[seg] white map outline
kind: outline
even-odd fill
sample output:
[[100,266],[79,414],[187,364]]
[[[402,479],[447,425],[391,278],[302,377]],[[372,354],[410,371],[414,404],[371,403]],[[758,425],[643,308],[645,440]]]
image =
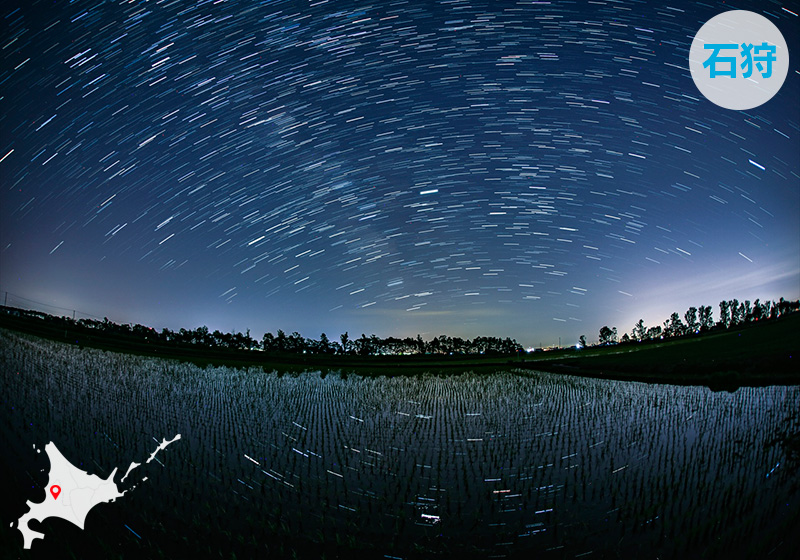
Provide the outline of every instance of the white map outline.
[[[34,519],[40,522],[51,517],[56,517],[69,521],[84,530],[86,516],[97,505],[114,501],[130,490],[120,491],[113,479],[118,469],[114,469],[106,480],[95,475],[91,475],[73,465],[62,455],[53,442],[49,442],[45,447],[45,451],[50,461],[50,468],[45,501],[38,503],[27,501],[30,510],[18,520],[17,527],[22,534],[25,549],[30,549],[33,541],[38,538],[44,539],[45,534],[29,529],[29,522]],[[170,444],[180,439],[182,435],[178,434],[171,440],[163,439],[145,463],[150,463],[159,451],[163,450]],[[121,482],[140,464],[133,462],[128,468]],[[54,484],[60,486],[61,492],[54,498],[50,490]]]

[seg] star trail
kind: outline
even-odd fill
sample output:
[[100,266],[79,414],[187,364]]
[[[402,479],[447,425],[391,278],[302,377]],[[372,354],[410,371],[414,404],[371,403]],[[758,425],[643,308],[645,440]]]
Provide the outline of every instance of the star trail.
[[[800,297],[800,159],[798,6],[779,2],[708,3],[444,1],[440,2],[80,1],[68,2],[10,2],[2,7],[0,142],[0,288],[33,299],[123,322],[155,326],[270,331],[394,335],[513,336],[523,344],[573,343],[583,333],[592,341],[604,323],[628,331],[639,317],[656,324],[692,305],[716,305],[722,299]],[[770,102],[749,111],[725,110],[707,101],[691,82],[688,50],[695,32],[711,17],[732,8],[753,10],[781,29],[793,57],[784,87]]]

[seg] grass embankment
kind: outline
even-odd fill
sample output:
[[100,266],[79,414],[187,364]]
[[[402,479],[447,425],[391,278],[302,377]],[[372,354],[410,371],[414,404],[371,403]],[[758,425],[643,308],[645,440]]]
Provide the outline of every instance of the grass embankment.
[[680,384],[707,385],[713,388],[734,388],[740,386],[787,385],[800,384],[800,357],[798,353],[800,329],[800,313],[795,313],[777,319],[750,324],[738,328],[654,343],[637,343],[587,349],[570,355],[528,364],[528,367],[549,371],[615,379]]
[[798,335],[800,331],[800,312],[777,319],[751,324],[734,329],[662,341],[587,348],[579,351],[571,349],[514,356],[333,356],[325,355],[267,354],[257,351],[239,351],[209,348],[184,347],[153,343],[102,332],[71,332],[69,328],[40,319],[0,315],[0,326],[54,340],[111,351],[189,361],[199,365],[256,366],[288,372],[315,370],[363,375],[404,375],[426,372],[448,372],[518,368],[612,379],[688,385],[707,385],[713,388],[734,389],[739,386],[786,385],[800,384],[798,360]]

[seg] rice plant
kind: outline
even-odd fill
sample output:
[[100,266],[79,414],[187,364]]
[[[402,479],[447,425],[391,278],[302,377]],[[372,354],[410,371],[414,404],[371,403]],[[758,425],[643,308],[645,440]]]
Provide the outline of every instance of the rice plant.
[[34,543],[34,554],[101,551],[108,557],[252,557],[260,555],[345,557],[362,551],[378,557],[421,558],[436,554],[463,557],[502,557],[533,553],[557,558],[591,553],[635,557],[651,550],[666,558],[699,553],[713,558],[744,552],[757,556],[792,543],[800,502],[795,459],[781,442],[800,409],[800,387],[743,388],[731,394],[705,388],[644,384],[515,371],[486,375],[362,377],[210,367],[74,347],[0,331],[3,469],[9,490],[7,522],[0,539],[21,549],[21,538],[7,526],[23,512],[25,500],[41,501],[47,461],[31,450],[52,440],[75,465],[102,476],[152,450],[153,439],[180,432],[183,440],[147,467],[159,471],[126,497],[90,513],[84,532],[56,524],[47,528],[47,539]]

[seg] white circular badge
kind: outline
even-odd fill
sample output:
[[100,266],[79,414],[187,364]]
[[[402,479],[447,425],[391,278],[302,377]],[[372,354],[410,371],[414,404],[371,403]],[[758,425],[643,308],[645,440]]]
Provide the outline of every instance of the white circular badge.
[[694,83],[702,94],[713,103],[726,109],[745,110],[760,106],[772,98],[782,86],[789,68],[789,52],[785,41],[779,29],[765,17],[749,11],[733,10],[717,15],[704,24],[694,37],[689,54],[689,66]]

